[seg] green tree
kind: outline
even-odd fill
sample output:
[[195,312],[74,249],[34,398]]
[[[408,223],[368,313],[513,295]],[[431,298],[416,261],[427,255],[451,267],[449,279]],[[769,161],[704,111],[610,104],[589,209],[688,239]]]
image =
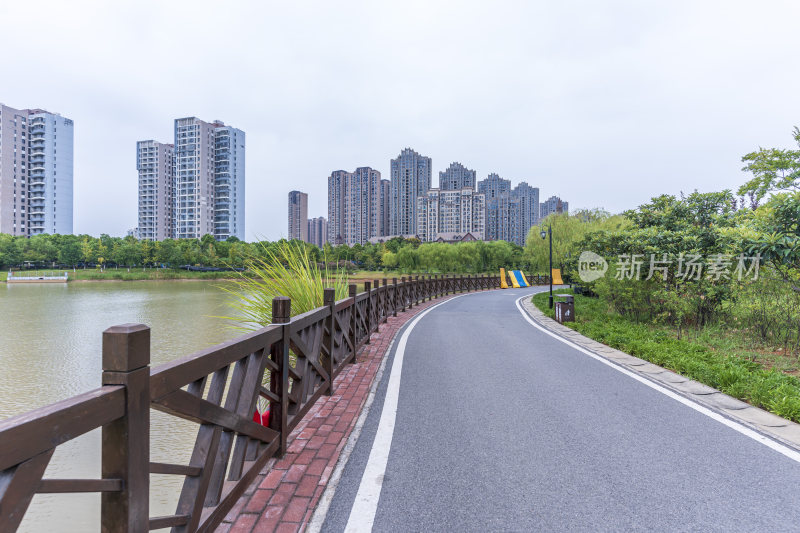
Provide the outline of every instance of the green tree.
[[[628,224],[624,216],[612,216],[600,210],[577,211],[572,214],[552,214],[543,220],[540,225],[531,228],[527,237],[524,254],[528,264],[536,271],[546,273],[549,268],[549,235],[542,239],[540,233],[552,227],[553,263],[553,268],[564,268],[581,253],[579,244],[586,234],[598,231],[616,231]],[[502,266],[494,264],[495,269]]]
[[401,248],[397,254],[397,261],[399,268],[406,272],[413,272],[418,270],[419,266],[419,256],[416,249],[410,246],[406,246]]
[[7,234],[0,234],[0,267],[4,268],[8,268],[19,263],[22,256],[19,249],[16,245],[15,240],[16,238]]
[[82,255],[81,246],[76,242],[72,241],[64,244],[58,252],[58,258],[60,263],[70,265],[74,267],[81,259]]
[[[750,196],[753,208],[768,194],[774,191],[791,191],[800,189],[800,150],[769,148],[760,148],[756,151],[751,152],[742,157],[742,162],[746,163],[742,170],[752,173],[753,177],[738,189],[739,196]],[[800,147],[800,130],[796,126],[793,131],[793,138]]]
[[760,208],[753,219],[752,231],[748,236],[748,254],[760,254],[761,260],[773,267],[780,277],[794,292],[800,292],[800,192],[775,194],[765,205]]
[[87,263],[92,262],[96,259],[94,243],[89,239],[91,238],[85,235],[81,242],[81,258],[84,263],[84,270]]
[[397,256],[398,255],[387,249],[382,256],[382,264],[384,268],[389,269],[393,269],[397,267],[398,263]]

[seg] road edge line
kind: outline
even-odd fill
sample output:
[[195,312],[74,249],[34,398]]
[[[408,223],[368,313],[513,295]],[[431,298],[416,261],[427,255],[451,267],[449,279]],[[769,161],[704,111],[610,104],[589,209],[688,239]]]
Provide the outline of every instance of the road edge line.
[[520,303],[525,298],[531,298],[536,292],[518,298],[515,302],[517,308],[525,320],[541,331],[580,352],[630,377],[696,411],[750,438],[796,462],[800,463],[800,452],[793,449],[741,423],[698,403],[694,400],[634,372],[551,331],[535,321]]
[[385,369],[392,351],[400,336],[404,335],[420,318],[437,307],[455,299],[477,293],[454,295],[428,308],[405,324],[395,333],[385,352],[383,359],[370,388],[366,401],[341,453],[327,485],[305,529],[306,533],[318,533],[322,528],[335,495],[337,488],[350,457],[361,435],[366,419],[371,411],[378,388],[383,380]]
[[440,306],[466,295],[459,295],[426,309],[412,320],[400,337],[395,351],[386,392],[376,433],[347,522],[345,528],[346,533],[371,532],[374,522],[392,443],[398,406],[403,363],[405,354],[405,347],[414,328],[426,315]]

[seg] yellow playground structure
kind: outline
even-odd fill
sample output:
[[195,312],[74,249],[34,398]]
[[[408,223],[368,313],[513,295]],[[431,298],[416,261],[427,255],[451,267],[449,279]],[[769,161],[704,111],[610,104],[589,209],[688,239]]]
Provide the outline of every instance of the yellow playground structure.
[[[520,288],[532,286],[523,273],[519,270],[511,270],[507,272],[504,268],[500,268],[500,286],[502,289],[513,288]],[[564,283],[562,279],[560,269],[552,269],[551,271],[552,285],[563,285]]]
[[[512,288],[516,288],[529,287],[530,284],[523,273],[518,270],[512,270],[508,272],[508,279],[510,279]],[[504,268],[501,268],[500,276],[501,280],[501,288],[509,288],[506,277],[506,272]]]

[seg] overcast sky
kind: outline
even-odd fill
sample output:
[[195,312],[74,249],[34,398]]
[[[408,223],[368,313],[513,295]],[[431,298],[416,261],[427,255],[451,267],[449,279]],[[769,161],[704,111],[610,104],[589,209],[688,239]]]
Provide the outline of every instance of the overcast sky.
[[0,102],[16,108],[42,107],[75,120],[74,195],[75,233],[122,235],[137,224],[136,141],[149,138],[172,143],[173,119],[186,116],[220,120],[246,131],[247,240],[286,236],[287,192],[294,188],[309,193],[309,216],[327,216],[327,177],[332,170],[371,166],[389,179],[389,160],[407,146],[433,159],[434,179],[454,160],[476,170],[480,180],[490,173],[540,187],[542,199],[557,194],[572,207],[602,207],[614,213],[637,206],[657,194],[737,188],[746,178],[739,158],[760,146],[791,146],[791,127],[800,124],[800,2],[675,1],[417,2],[310,2],[91,2],[37,1],[0,2]]

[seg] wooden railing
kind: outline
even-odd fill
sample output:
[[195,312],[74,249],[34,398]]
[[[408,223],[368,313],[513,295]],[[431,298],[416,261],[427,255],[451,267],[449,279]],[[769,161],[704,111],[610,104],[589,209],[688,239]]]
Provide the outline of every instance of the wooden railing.
[[[417,277],[365,282],[365,291],[357,294],[355,284],[350,286],[350,297],[336,302],[333,289],[325,289],[323,307],[291,318],[291,301],[284,297],[273,298],[273,324],[244,336],[157,367],[150,369],[150,328],[140,324],[116,325],[103,332],[102,360],[103,364],[102,387],[57,403],[0,422],[0,532],[16,531],[35,493],[101,493],[101,530],[109,532],[140,532],[169,527],[178,532],[213,531],[271,458],[286,453],[288,436],[321,395],[334,393],[334,380],[388,317],[426,301],[448,294],[498,288],[499,276]],[[42,479],[46,468],[57,446],[99,427],[102,431],[101,479]],[[199,424],[197,438],[188,464],[150,462],[150,408]],[[185,478],[174,515],[149,517],[149,474],[168,474]],[[270,405],[269,428],[252,421],[258,398],[264,398]]]

